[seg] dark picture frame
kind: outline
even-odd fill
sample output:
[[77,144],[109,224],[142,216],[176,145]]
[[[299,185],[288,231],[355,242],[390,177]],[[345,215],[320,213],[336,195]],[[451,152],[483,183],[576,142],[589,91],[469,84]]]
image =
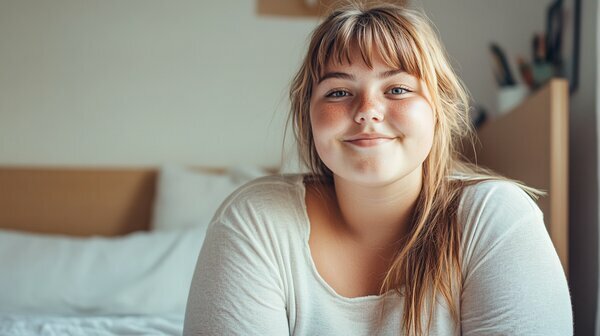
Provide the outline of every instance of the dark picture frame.
[[[562,7],[562,40],[565,42],[562,46],[563,72],[564,77],[568,79],[569,83],[569,92],[572,94],[577,91],[579,84],[580,62],[581,12],[581,0],[560,0],[552,2],[548,9],[550,11],[551,5],[559,3]],[[548,15],[547,29],[550,24]]]

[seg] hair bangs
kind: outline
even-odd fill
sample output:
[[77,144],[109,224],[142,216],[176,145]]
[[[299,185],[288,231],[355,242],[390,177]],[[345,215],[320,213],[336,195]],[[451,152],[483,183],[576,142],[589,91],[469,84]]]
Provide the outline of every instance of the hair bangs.
[[374,57],[380,57],[387,66],[396,69],[400,69],[419,78],[423,78],[423,53],[419,43],[412,38],[412,34],[399,22],[391,20],[384,15],[377,15],[373,13],[364,13],[358,12],[351,16],[347,16],[334,23],[332,28],[322,32],[322,37],[319,42],[319,46],[313,49],[314,53],[310,71],[313,83],[317,82],[323,74],[327,65],[332,64],[350,64],[354,54],[359,53],[364,64],[372,69]]

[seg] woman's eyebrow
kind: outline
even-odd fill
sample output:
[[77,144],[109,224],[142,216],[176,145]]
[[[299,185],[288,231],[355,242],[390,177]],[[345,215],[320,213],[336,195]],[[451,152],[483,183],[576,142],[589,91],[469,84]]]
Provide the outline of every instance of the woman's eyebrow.
[[398,74],[406,73],[406,71],[401,69],[396,69],[394,70],[390,70],[382,72],[379,74],[379,78],[383,79],[384,78],[388,78],[394,76]]
[[319,78],[318,83],[320,83],[327,79],[331,78],[335,78],[351,80],[355,80],[355,76],[352,75],[347,73],[341,72],[328,72]]

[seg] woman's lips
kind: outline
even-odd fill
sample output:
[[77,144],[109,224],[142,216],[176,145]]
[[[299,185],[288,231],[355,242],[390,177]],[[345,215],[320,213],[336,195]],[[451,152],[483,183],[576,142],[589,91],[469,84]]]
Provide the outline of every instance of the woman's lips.
[[375,146],[389,142],[394,140],[394,138],[363,138],[365,139],[346,140],[345,142],[352,145],[360,147],[370,147]]

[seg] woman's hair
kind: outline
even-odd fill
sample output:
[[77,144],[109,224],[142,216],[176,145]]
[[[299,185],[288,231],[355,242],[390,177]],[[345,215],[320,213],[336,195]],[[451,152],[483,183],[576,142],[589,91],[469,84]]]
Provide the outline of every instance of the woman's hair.
[[[423,183],[407,237],[402,240],[399,250],[382,284],[381,294],[394,290],[404,297],[403,329],[408,334],[422,334],[422,312],[428,310],[430,317],[426,324],[429,330],[437,296],[442,294],[455,321],[459,321],[459,312],[455,299],[461,290],[460,228],[456,216],[461,193],[465,186],[485,179],[500,178],[485,170],[460,160],[458,148],[464,139],[472,140],[472,130],[469,117],[469,96],[464,86],[450,65],[445,51],[431,23],[423,13],[394,4],[381,4],[371,5],[354,2],[343,7],[333,10],[313,32],[306,56],[290,87],[291,111],[290,115],[301,158],[315,176],[321,179],[330,181],[333,175],[318,156],[312,135],[309,110],[313,87],[323,73],[324,67],[333,62],[339,63],[350,62],[352,53],[359,53],[366,65],[372,67],[373,57],[380,56],[387,66],[405,71],[424,81],[430,93],[435,123],[433,144],[430,152],[423,164]],[[463,178],[451,178],[451,174],[462,174]],[[524,187],[531,195],[536,190]]]

